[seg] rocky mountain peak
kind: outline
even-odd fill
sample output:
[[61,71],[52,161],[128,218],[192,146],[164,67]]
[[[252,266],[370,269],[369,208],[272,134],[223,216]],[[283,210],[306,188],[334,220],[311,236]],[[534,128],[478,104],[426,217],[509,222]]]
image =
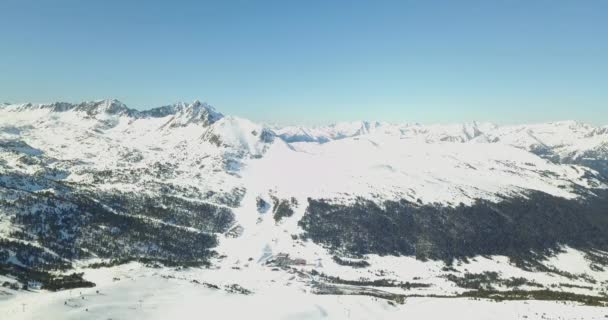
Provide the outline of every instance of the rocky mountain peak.
[[191,103],[180,102],[173,104],[140,112],[139,117],[160,117],[173,116],[170,125],[171,127],[182,126],[195,123],[199,123],[206,126],[214,123],[224,117],[221,113],[217,112],[213,106],[195,99],[195,101]]
[[99,100],[88,102],[83,102],[74,106],[72,109],[76,111],[80,111],[85,112],[90,115],[105,114],[119,115],[124,114],[128,114],[128,115],[136,113],[136,111],[128,108],[125,104],[120,101],[116,99],[105,99],[103,100]]

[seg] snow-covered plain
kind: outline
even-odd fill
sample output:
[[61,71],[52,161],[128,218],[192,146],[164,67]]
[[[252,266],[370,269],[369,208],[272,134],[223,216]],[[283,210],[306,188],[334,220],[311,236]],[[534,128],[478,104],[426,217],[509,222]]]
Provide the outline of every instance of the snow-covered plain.
[[608,314],[608,309],[583,306],[570,302],[532,301],[514,301],[498,302],[460,298],[445,298],[417,297],[409,298],[402,304],[396,304],[380,299],[363,296],[313,295],[300,291],[297,287],[285,286],[277,287],[272,290],[249,295],[241,295],[207,287],[200,283],[207,281],[218,283],[226,279],[216,280],[212,271],[198,270],[175,271],[163,269],[150,269],[134,263],[113,268],[88,271],[86,276],[99,284],[94,288],[68,290],[56,293],[42,292],[29,292],[7,300],[0,296],[0,314],[3,319],[98,319],[102,320],[113,319],[243,319],[248,318],[287,319],[485,319],[604,319]]

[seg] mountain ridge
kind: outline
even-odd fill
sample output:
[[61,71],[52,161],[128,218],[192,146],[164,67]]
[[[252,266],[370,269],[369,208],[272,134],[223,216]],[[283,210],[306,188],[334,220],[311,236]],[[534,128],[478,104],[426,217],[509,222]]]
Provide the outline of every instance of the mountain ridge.
[[205,120],[209,123],[213,123],[224,116],[215,110],[212,106],[197,99],[191,103],[179,102],[173,104],[156,107],[144,110],[139,110],[130,108],[120,101],[116,99],[103,99],[101,100],[85,101],[78,103],[56,102],[45,104],[21,103],[23,104],[6,104],[3,106],[6,110],[13,111],[24,111],[47,110],[53,112],[64,112],[69,111],[84,112],[92,116],[100,114],[119,115],[123,115],[136,118],[155,117],[164,117],[170,115],[176,116],[181,115]]
[[[88,111],[89,107],[93,106],[92,110],[105,111],[103,106],[113,106],[108,113],[115,113],[112,109],[125,110],[129,113],[146,115],[151,116],[165,116],[186,108],[196,108],[200,106],[204,108],[222,115],[211,105],[196,98],[192,103],[180,101],[171,104],[154,107],[144,108],[131,108],[117,98],[108,98],[106,99],[89,100],[78,102],[67,102],[59,101],[48,103],[34,103],[30,102],[18,103],[4,102],[1,107],[18,109],[17,110],[53,109],[58,112],[76,109],[76,111]],[[512,124],[503,124],[499,125],[492,122],[482,122],[474,120],[465,122],[435,123],[424,124],[417,122],[399,121],[393,122],[373,120],[337,121],[319,125],[305,125],[291,124],[283,125],[279,124],[263,123],[266,126],[273,129],[291,128],[306,129],[319,129],[334,128],[342,126],[349,126],[353,124],[359,124],[362,126],[386,126],[419,127],[440,126],[438,127],[460,126],[474,128],[479,126],[500,127],[512,127],[546,125],[563,125],[592,127],[604,134],[608,129],[608,124],[604,125],[593,125],[584,121],[564,119],[566,120]]]
[[[420,140],[426,143],[442,143],[446,142],[465,143],[500,143],[529,151],[552,161],[575,164],[583,164],[608,176],[608,136],[608,126],[594,126],[580,121],[566,120],[541,123],[510,125],[498,125],[487,122],[473,122],[450,124],[393,123],[374,121],[339,122],[323,126],[275,126],[259,125],[266,137],[275,136],[288,143],[310,142],[321,143],[362,136],[376,136],[381,135],[396,136],[402,139]],[[191,103],[180,102],[169,105],[143,110],[131,109],[117,99],[106,99],[76,103],[57,102],[48,104],[34,104],[30,103],[6,105],[1,110],[10,111],[26,111],[47,110],[51,112],[63,112],[70,111],[81,112],[93,117],[116,116],[125,116],[137,120],[149,118],[162,118],[173,116],[165,122],[167,127],[185,126],[195,123],[200,123],[204,126],[208,126],[225,117],[209,104],[196,100]],[[115,121],[107,120],[105,126],[112,125]],[[208,138],[214,140],[215,135],[207,134]],[[230,119],[241,119],[236,116]]]

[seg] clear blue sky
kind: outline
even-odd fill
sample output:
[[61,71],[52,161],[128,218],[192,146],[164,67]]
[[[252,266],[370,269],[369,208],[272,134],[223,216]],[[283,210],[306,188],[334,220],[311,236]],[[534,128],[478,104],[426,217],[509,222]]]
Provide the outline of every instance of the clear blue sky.
[[513,123],[572,119],[608,125],[608,1],[499,1],[370,1],[161,1],[0,0],[0,100],[14,102],[80,101],[114,97],[135,108],[148,108],[179,101],[205,100],[224,113],[265,121],[313,123],[357,119],[422,122],[458,122],[474,120]]

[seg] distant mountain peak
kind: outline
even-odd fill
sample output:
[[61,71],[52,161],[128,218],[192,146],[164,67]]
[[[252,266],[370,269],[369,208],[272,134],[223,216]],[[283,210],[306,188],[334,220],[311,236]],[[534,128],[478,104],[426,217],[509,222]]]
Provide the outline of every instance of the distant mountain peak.
[[99,100],[87,102],[83,102],[75,106],[72,110],[86,112],[87,114],[92,115],[102,114],[102,113],[115,115],[122,114],[132,114],[137,111],[128,108],[125,104],[120,101],[116,99],[102,99],[104,100]]
[[139,112],[139,117],[160,117],[173,116],[173,119],[169,122],[171,127],[187,125],[193,123],[201,123],[205,125],[209,125],[214,123],[224,117],[224,115],[216,111],[214,107],[199,100],[196,100],[191,103],[180,102],[173,104],[147,110]]

